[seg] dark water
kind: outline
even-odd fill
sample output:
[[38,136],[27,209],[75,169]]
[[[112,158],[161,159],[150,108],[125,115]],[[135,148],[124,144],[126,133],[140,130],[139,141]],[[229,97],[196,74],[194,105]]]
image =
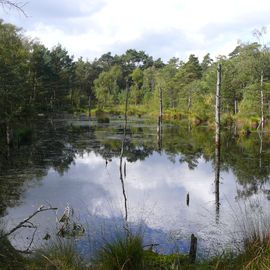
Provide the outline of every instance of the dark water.
[[[0,170],[0,210],[3,226],[7,230],[28,216],[41,205],[51,205],[59,208],[58,213],[50,212],[42,213],[32,221],[39,227],[32,247],[39,247],[46,240],[42,239],[46,233],[53,235],[57,229],[56,217],[60,217],[67,204],[74,209],[74,219],[86,228],[87,234],[79,242],[79,247],[86,252],[102,239],[109,239],[115,230],[121,228],[126,214],[131,228],[143,232],[146,244],[159,243],[158,250],[164,252],[179,250],[187,251],[190,236],[193,232],[198,238],[200,251],[217,250],[231,244],[233,240],[238,240],[244,231],[243,223],[247,229],[253,224],[268,221],[270,191],[269,187],[270,163],[270,145],[269,134],[261,134],[254,132],[248,136],[239,136],[234,129],[224,129],[221,137],[220,178],[215,180],[215,154],[214,133],[206,127],[192,127],[187,123],[167,123],[163,125],[162,136],[158,138],[156,123],[146,119],[129,119],[123,151],[122,168],[123,185],[120,179],[120,158],[124,128],[123,119],[114,118],[109,124],[76,120],[45,120],[29,123],[33,131],[30,141],[19,143],[9,150],[2,145]],[[31,233],[26,229],[17,231],[10,240],[21,249],[28,245]],[[127,214],[123,193],[123,186],[127,200]]]

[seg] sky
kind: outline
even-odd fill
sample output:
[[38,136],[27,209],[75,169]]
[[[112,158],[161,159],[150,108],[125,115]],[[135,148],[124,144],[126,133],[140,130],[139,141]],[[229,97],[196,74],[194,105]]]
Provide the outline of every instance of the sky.
[[208,51],[213,58],[219,55],[227,55],[236,47],[239,41],[246,42],[255,40],[251,32],[255,29],[261,29],[262,25],[269,29],[261,43],[267,43],[270,37],[270,0],[229,0],[223,1],[211,0],[115,0],[28,0],[24,8],[27,17],[15,10],[0,8],[0,16],[5,22],[9,22],[23,28],[27,36],[37,39],[47,47],[51,48],[59,43],[70,52],[76,58],[81,56],[85,59],[93,60],[108,52],[115,54],[122,54],[128,49],[142,50],[156,58],[160,58],[165,62],[173,57],[177,57],[185,61],[190,54],[195,54],[201,59]]

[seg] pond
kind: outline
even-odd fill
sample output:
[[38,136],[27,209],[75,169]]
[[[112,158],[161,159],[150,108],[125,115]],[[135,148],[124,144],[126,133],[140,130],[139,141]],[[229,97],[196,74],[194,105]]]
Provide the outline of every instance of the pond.
[[[238,135],[235,127],[223,129],[221,140],[220,163],[216,164],[214,134],[212,130],[205,126],[193,126],[186,121],[180,122],[163,123],[161,136],[157,136],[156,122],[150,119],[136,118],[129,117],[124,140],[124,120],[120,117],[110,118],[110,123],[101,123],[97,121],[86,121],[74,118],[66,119],[40,120],[30,124],[33,131],[30,142],[22,143],[11,149],[2,148],[0,170],[0,208],[1,222],[7,231],[32,213],[41,205],[50,205],[58,208],[57,213],[51,212],[41,213],[32,220],[38,227],[33,244],[34,249],[44,243],[44,235],[54,235],[60,223],[55,220],[60,218],[67,205],[74,210],[74,220],[85,228],[86,234],[78,239],[78,247],[84,254],[88,254],[105,239],[109,239],[123,226],[126,217],[130,228],[143,234],[145,245],[159,244],[154,248],[163,253],[179,251],[188,252],[190,235],[195,234],[198,239],[199,253],[204,254],[222,249],[240,239],[245,230],[253,224],[269,218],[270,192],[269,178],[270,172],[270,142],[268,134],[260,134],[256,132],[246,135]],[[13,244],[23,249],[29,245],[31,230],[21,229],[11,236],[11,240]],[[220,174],[217,180],[217,172],[220,168]]]

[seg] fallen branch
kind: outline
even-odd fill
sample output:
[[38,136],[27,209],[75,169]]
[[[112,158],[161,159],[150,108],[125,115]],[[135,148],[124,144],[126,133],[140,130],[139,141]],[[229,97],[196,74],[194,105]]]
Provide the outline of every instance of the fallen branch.
[[31,240],[26,250],[24,251],[29,252],[34,240],[37,229],[37,227],[36,227],[32,235]]
[[22,221],[16,226],[13,228],[8,232],[0,236],[0,239],[6,237],[10,235],[16,231],[21,228],[36,228],[36,226],[32,223],[30,221],[33,217],[37,215],[38,213],[46,211],[51,211],[51,210],[55,211],[58,209],[53,207],[47,207],[46,209],[44,205],[41,205],[38,209],[27,218]]

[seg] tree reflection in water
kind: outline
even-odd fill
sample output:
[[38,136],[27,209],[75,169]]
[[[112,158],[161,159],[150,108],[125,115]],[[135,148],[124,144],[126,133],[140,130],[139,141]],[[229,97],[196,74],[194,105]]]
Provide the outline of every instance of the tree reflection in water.
[[[241,136],[233,136],[233,130],[225,129],[221,135],[222,144],[218,153],[213,142],[214,133],[206,127],[200,126],[190,128],[186,121],[179,124],[165,122],[163,125],[161,149],[156,139],[156,123],[146,119],[137,119],[130,117],[127,125],[123,128],[123,119],[116,118],[111,120],[111,124],[105,124],[71,119],[67,120],[39,121],[33,121],[29,125],[33,132],[31,141],[19,146],[15,145],[9,150],[9,158],[7,158],[7,149],[1,141],[0,145],[1,149],[0,158],[0,212],[2,216],[7,214],[6,209],[22,203],[21,196],[31,187],[39,185],[52,170],[61,175],[68,176],[71,169],[77,166],[78,159],[83,159],[87,155],[94,155],[104,161],[103,166],[106,161],[111,161],[107,169],[111,169],[114,162],[119,160],[118,167],[118,178],[120,172],[120,178],[125,211],[125,221],[133,215],[132,209],[129,214],[126,189],[130,190],[131,181],[136,186],[134,181],[138,181],[137,185],[144,185],[152,187],[158,184],[154,178],[162,176],[154,168],[161,169],[162,165],[173,169],[182,168],[177,174],[180,179],[174,189],[170,181],[171,171],[164,175],[164,183],[158,182],[162,191],[168,186],[170,194],[171,205],[174,205],[173,198],[176,189],[180,191],[187,175],[181,173],[185,167],[191,176],[203,162],[210,164],[216,173],[212,177],[212,183],[215,176],[214,192],[216,221],[219,222],[223,201],[221,197],[225,195],[227,182],[220,188],[220,174],[230,173],[234,175],[237,189],[236,200],[246,200],[253,196],[263,195],[266,201],[269,197],[270,152],[264,149],[270,149],[270,140],[266,134],[260,134],[263,138],[263,143],[258,152],[258,146],[262,140],[255,131],[249,137]],[[196,205],[196,197],[202,196],[191,190],[191,183],[186,183],[187,189],[183,191],[182,199],[177,199],[186,204],[186,194],[192,195],[192,202],[187,210],[191,213]],[[134,178],[134,164],[149,171],[135,174],[145,179]],[[163,201],[162,194],[150,193],[153,197]],[[130,193],[129,201],[134,201],[138,195]],[[199,176],[196,180],[199,188],[203,183]],[[128,181],[125,181],[126,173],[128,161]],[[155,163],[147,165],[151,157]],[[175,208],[175,216],[179,210]],[[102,188],[110,188],[106,186]]]

